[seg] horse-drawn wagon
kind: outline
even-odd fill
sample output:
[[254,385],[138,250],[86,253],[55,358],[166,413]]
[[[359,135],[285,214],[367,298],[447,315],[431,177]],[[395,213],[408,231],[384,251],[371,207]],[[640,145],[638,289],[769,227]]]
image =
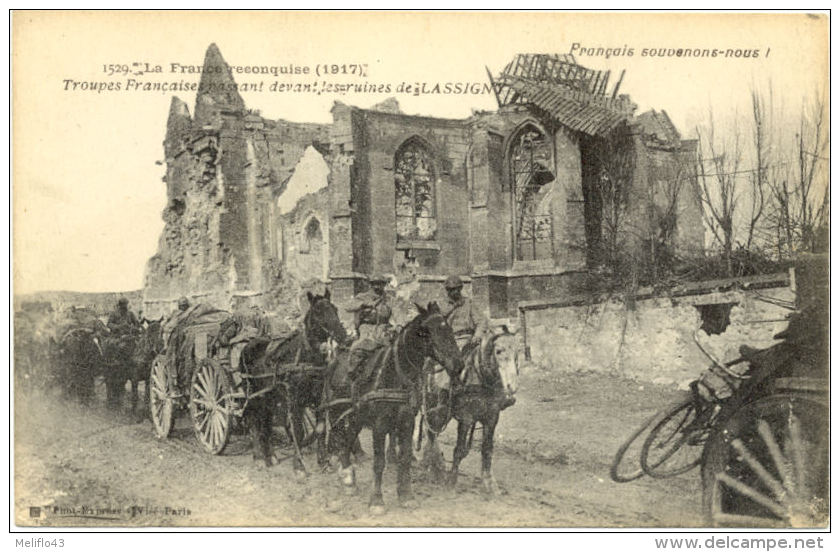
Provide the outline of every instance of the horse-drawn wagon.
[[164,329],[165,350],[152,361],[150,377],[150,411],[156,435],[162,439],[168,438],[178,414],[187,411],[198,441],[210,454],[220,454],[226,448],[232,432],[246,414],[254,413],[256,424],[266,447],[273,411],[279,408],[287,431],[292,438],[299,460],[301,447],[311,443],[315,434],[314,407],[298,399],[303,390],[301,380],[316,381],[325,368],[326,362],[313,362],[313,358],[319,358],[309,344],[306,329],[271,337],[261,336],[231,313],[203,305],[195,305]]

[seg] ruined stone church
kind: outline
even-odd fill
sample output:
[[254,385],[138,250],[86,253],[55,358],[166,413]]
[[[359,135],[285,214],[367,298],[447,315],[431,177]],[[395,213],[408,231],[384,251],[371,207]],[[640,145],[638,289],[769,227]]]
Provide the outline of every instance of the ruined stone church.
[[[170,312],[181,294],[225,308],[243,304],[268,305],[277,282],[286,276],[324,281],[339,304],[366,288],[366,277],[376,272],[393,276],[395,286],[409,277],[416,289],[438,290],[448,274],[461,274],[477,304],[494,319],[515,316],[520,302],[562,297],[582,288],[588,271],[598,265],[608,233],[608,198],[601,190],[624,169],[626,204],[620,231],[625,234],[670,216],[669,238],[678,250],[703,247],[702,211],[693,190],[691,175],[679,169],[694,156],[695,142],[682,139],[665,112],[650,111],[637,116],[629,96],[618,94],[621,78],[610,88],[609,73],[585,69],[569,56],[520,54],[491,82],[499,108],[491,112],[476,112],[462,120],[404,114],[393,98],[368,110],[334,102],[331,124],[305,124],[265,118],[245,106],[227,66],[216,45],[209,46],[192,116],[183,101],[173,97],[164,140],[167,200],[158,251],[147,263],[144,290],[144,312],[154,315]],[[611,148],[617,135],[623,140],[620,152]],[[688,184],[674,188],[671,181],[688,179]],[[656,218],[666,203],[669,215]]]

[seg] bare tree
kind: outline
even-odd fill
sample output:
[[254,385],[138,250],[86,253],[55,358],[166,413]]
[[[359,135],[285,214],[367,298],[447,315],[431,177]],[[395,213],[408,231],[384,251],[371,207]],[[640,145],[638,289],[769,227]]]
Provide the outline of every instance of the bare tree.
[[604,260],[615,275],[625,271],[622,252],[625,248],[623,234],[628,207],[628,202],[635,166],[634,150],[629,132],[624,131],[617,131],[599,142],[595,149],[595,153],[600,169],[595,187],[601,208],[601,227],[603,235],[603,250]]
[[828,174],[824,164],[828,161],[827,154],[829,143],[828,130],[825,123],[825,103],[821,98],[817,98],[803,107],[799,117],[798,131],[792,140],[787,136],[781,136],[780,140],[787,155],[779,157],[776,169],[768,171],[769,211],[766,219],[767,233],[773,238],[772,249],[779,260],[792,258],[797,252],[813,252],[822,247],[823,234],[828,226],[829,197]]
[[648,179],[645,196],[647,211],[645,233],[646,257],[644,261],[650,278],[654,283],[660,280],[672,266],[675,260],[675,247],[674,240],[680,215],[680,197],[694,173],[693,165],[694,161],[693,154],[680,151],[669,151],[667,159],[662,162],[657,162],[655,153],[647,152],[649,163]]
[[770,159],[769,145],[771,132],[772,92],[772,87],[769,98],[770,108],[767,107],[765,99],[754,88],[751,92],[753,123],[753,141],[755,160],[755,169],[750,174],[750,210],[748,218],[746,245],[747,251],[751,251],[756,233],[763,216],[766,202],[765,198],[767,191],[767,182]]
[[705,129],[697,128],[698,144],[697,178],[698,182],[697,191],[703,210],[704,221],[711,232],[716,244],[721,248],[726,265],[727,276],[733,276],[732,252],[734,248],[735,214],[738,203],[736,184],[742,159],[739,131],[737,125],[732,125],[732,131],[728,140],[716,139],[714,117],[710,109],[709,120]]

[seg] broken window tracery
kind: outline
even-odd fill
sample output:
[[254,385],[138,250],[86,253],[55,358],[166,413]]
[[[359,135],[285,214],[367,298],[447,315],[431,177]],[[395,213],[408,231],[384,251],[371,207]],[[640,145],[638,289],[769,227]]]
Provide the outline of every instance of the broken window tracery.
[[395,203],[397,238],[402,241],[421,240],[434,240],[436,236],[435,176],[431,153],[427,147],[419,141],[411,140],[400,148],[395,157]]
[[513,212],[515,258],[519,261],[549,259],[553,258],[553,223],[550,205],[550,186],[545,185],[555,179],[552,170],[552,142],[543,132],[533,125],[528,125],[519,132],[512,142],[509,160],[511,172],[511,189]]

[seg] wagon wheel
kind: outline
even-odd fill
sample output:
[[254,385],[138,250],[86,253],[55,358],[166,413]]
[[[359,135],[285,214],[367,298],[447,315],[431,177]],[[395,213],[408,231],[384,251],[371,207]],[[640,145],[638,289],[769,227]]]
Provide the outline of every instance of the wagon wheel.
[[231,419],[234,408],[234,401],[231,397],[232,386],[227,373],[213,360],[205,358],[200,361],[193,374],[191,386],[189,408],[197,440],[213,455],[219,454],[226,448],[231,432]]
[[645,474],[644,470],[641,466],[640,461],[642,446],[650,431],[663,417],[663,413],[661,410],[650,417],[633,433],[629,437],[619,448],[615,456],[611,466],[610,475],[613,481],[621,483],[633,481]]
[[653,477],[662,478],[675,476],[689,471],[700,463],[702,450],[697,446],[702,438],[701,428],[693,432],[690,427],[696,419],[697,413],[693,399],[689,398],[671,408],[653,428],[643,444],[640,460],[644,472]]
[[711,437],[705,451],[703,473],[703,504],[708,524],[722,527],[808,527],[825,526],[828,522],[829,510],[828,457],[829,453],[828,406],[816,397],[802,394],[776,394],[762,398],[739,409]]
[[175,405],[172,396],[174,392],[171,385],[166,368],[166,355],[157,355],[153,361],[151,367],[149,381],[150,389],[149,400],[150,413],[157,438],[164,439],[168,437],[172,428],[175,412]]

